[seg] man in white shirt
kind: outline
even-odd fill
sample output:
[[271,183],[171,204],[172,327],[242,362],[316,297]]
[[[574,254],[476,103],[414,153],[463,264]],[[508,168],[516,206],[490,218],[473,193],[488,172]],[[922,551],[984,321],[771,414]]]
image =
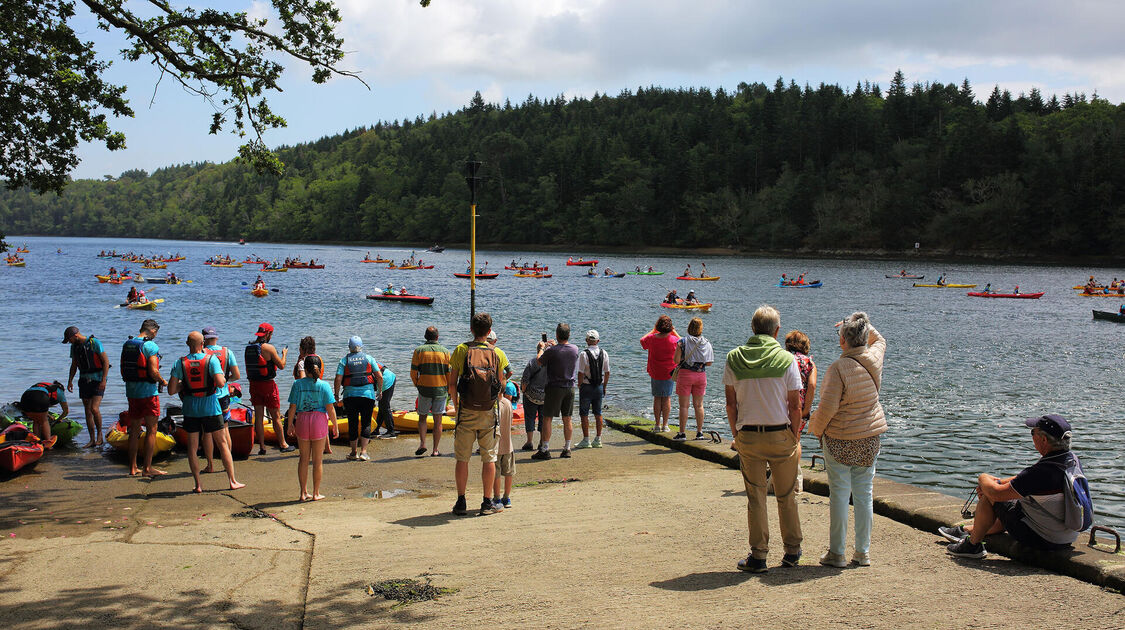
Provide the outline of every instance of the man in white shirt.
[[798,365],[793,355],[783,349],[777,340],[780,324],[779,312],[768,304],[756,309],[752,319],[753,337],[727,354],[723,378],[727,415],[739,456],[747,497],[750,554],[736,565],[739,570],[756,573],[766,573],[769,536],[766,508],[767,481],[766,468],[768,463],[778,504],[779,522],[784,547],[783,566],[796,567],[800,561],[802,536],[796,499],[796,485],[799,468],[799,432],[801,424],[800,392],[802,387]]
[[[591,329],[586,334],[587,348],[579,354],[578,373],[580,418],[583,438],[575,448],[602,448],[601,437],[603,427],[602,402],[610,373],[608,354],[599,347],[600,336],[597,330]],[[592,408],[596,426],[596,433],[592,443],[589,438],[589,415]]]

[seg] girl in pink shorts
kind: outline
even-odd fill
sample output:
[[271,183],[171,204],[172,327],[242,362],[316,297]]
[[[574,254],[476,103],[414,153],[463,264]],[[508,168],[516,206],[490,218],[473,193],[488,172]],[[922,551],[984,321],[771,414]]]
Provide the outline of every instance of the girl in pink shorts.
[[676,379],[676,392],[679,404],[679,431],[674,440],[687,440],[685,432],[689,405],[689,398],[694,409],[697,429],[695,439],[703,439],[702,429],[704,416],[703,403],[707,380],[705,368],[713,363],[714,355],[711,342],[702,336],[703,321],[697,317],[691,320],[688,327],[688,334],[677,342],[673,359],[679,368]]
[[[290,404],[287,411],[288,436],[297,439],[300,453],[298,467],[298,475],[301,501],[324,499],[320,492],[323,469],[322,460],[330,425],[332,438],[338,437],[339,433],[336,421],[334,398],[331,387],[327,382],[320,380],[323,370],[322,360],[314,354],[304,358],[305,377],[295,380],[288,399]],[[313,494],[307,492],[308,468],[311,460],[313,470]]]

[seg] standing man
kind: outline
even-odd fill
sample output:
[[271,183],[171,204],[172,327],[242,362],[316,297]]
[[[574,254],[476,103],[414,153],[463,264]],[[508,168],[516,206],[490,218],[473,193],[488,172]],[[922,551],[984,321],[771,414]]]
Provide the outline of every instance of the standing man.
[[88,336],[81,335],[78,326],[69,326],[64,332],[64,338],[62,342],[71,344],[70,354],[71,362],[67,387],[67,392],[73,392],[73,380],[77,371],[79,378],[79,397],[83,404],[85,417],[90,440],[83,448],[103,446],[102,425],[100,406],[105,390],[109,365],[107,355],[101,342],[92,335]]
[[504,387],[504,378],[498,355],[485,340],[492,326],[492,319],[488,313],[475,314],[470,323],[473,341],[458,345],[451,356],[448,386],[451,400],[456,409],[457,421],[454,438],[455,476],[458,497],[453,510],[453,514],[462,515],[467,513],[466,495],[468,475],[468,463],[472,454],[474,442],[479,444],[482,463],[483,498],[479,513],[483,516],[495,513],[504,509],[491,501],[498,450],[498,421],[497,410],[498,398]]
[[[591,329],[586,334],[587,348],[579,355],[578,372],[580,419],[583,438],[576,447],[580,449],[589,447],[601,448],[601,436],[603,429],[602,402],[610,373],[608,354],[599,347],[600,336],[597,330]],[[589,415],[592,408],[596,423],[596,434],[592,443],[589,439]]]
[[[216,328],[212,326],[206,326],[202,331],[205,345],[204,352],[213,355],[218,359],[226,384],[218,391],[218,399],[221,409],[224,422],[224,426],[222,430],[223,436],[229,448],[231,442],[226,424],[230,419],[230,386],[241,378],[239,366],[233,352],[218,343],[218,334]],[[202,438],[204,454],[208,464],[203,470],[204,474],[213,472],[213,452],[214,442],[210,433],[204,432]]]
[[780,529],[784,546],[783,566],[793,567],[798,565],[801,554],[802,535],[796,499],[796,485],[799,466],[799,433],[801,425],[800,393],[802,386],[798,364],[793,355],[783,349],[777,340],[781,318],[775,307],[764,305],[755,310],[752,320],[753,337],[727,354],[723,380],[725,388],[726,412],[738,453],[746,491],[750,554],[736,564],[739,570],[755,573],[766,573],[769,536],[766,502],[767,484],[766,465],[771,469],[778,508]]
[[[123,345],[120,361],[120,371],[125,384],[128,403],[129,433],[128,452],[131,475],[153,476],[167,474],[164,470],[153,469],[151,462],[156,448],[157,422],[160,412],[159,392],[167,383],[159,373],[159,346],[153,341],[160,327],[154,319],[147,319],[142,322],[138,336],[129,338]],[[146,432],[143,470],[138,470],[136,462],[142,423]]]
[[410,376],[418,391],[417,409],[420,444],[414,456],[422,456],[426,453],[427,416],[432,414],[434,419],[434,428],[432,457],[440,456],[439,445],[442,434],[442,419],[447,399],[450,368],[450,355],[447,349],[438,343],[439,331],[435,326],[429,326],[424,332],[424,343],[415,349],[412,356]]
[[245,487],[235,479],[232,459],[226,435],[222,409],[219,400],[219,389],[226,391],[226,381],[219,359],[211,353],[204,350],[204,335],[198,331],[192,331],[187,338],[188,354],[172,365],[167,391],[171,395],[179,394],[183,410],[183,427],[189,436],[188,454],[189,465],[194,481],[193,493],[202,493],[199,462],[197,455],[201,432],[211,436],[213,442],[218,444],[221,459],[228,477],[229,489],[233,490]]
[[538,362],[547,370],[547,380],[539,449],[531,458],[541,460],[551,459],[549,447],[553,418],[561,414],[562,418],[565,444],[560,457],[571,458],[572,420],[573,407],[577,378],[579,349],[573,344],[569,343],[570,329],[569,324],[561,323],[556,326],[556,342],[545,349],[539,357]]
[[284,369],[288,347],[284,348],[280,355],[270,343],[274,329],[270,323],[261,323],[255,337],[246,347],[244,356],[249,384],[251,402],[254,408],[255,431],[259,442],[259,455],[265,455],[264,414],[268,411],[278,443],[280,451],[284,453],[293,451],[297,448],[287,444],[284,429],[281,422],[279,391],[275,380],[277,369]]

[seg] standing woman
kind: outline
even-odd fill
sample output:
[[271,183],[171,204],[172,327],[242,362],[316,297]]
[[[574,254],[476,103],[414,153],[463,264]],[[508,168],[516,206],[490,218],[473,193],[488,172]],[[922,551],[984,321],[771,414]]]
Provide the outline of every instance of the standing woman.
[[348,460],[370,461],[366,446],[371,436],[372,415],[383,385],[383,378],[378,365],[374,358],[364,352],[362,339],[358,336],[352,336],[349,340],[349,353],[341,359],[337,367],[334,385],[337,399],[341,399],[341,386],[343,407],[348,417],[348,437],[351,448]]
[[797,363],[800,372],[802,383],[802,388],[800,396],[803,423],[802,430],[809,419],[817,385],[817,368],[810,355],[810,341],[806,334],[798,330],[791,330],[785,338],[785,349],[793,354]]
[[[298,440],[299,451],[298,477],[301,501],[324,499],[320,492],[323,469],[322,463],[324,444],[327,440],[330,426],[332,438],[338,437],[333,395],[331,385],[319,379],[323,371],[323,363],[319,357],[311,355],[304,358],[306,377],[294,381],[288,400],[290,404],[287,412],[288,434]],[[313,494],[307,492],[308,467],[311,459],[313,469]]]
[[704,416],[703,401],[707,382],[706,367],[713,364],[714,358],[712,343],[702,336],[703,323],[701,318],[695,317],[689,321],[688,334],[677,342],[675,350],[674,361],[679,368],[676,380],[676,389],[679,405],[679,432],[673,439],[678,440],[687,440],[685,430],[688,412],[688,402],[690,397],[694,409],[697,428],[695,439],[702,439],[703,435],[702,429]]
[[[305,358],[312,356],[319,357],[316,353],[316,343],[314,337],[309,336],[302,338],[299,344],[299,356],[294,366],[293,373],[294,380],[305,378],[306,374],[304,363]],[[332,454],[331,443],[325,440],[324,454]]]
[[854,504],[855,546],[852,562],[862,566],[870,566],[869,550],[873,517],[872,490],[876,459],[880,445],[880,435],[888,429],[879,399],[886,341],[871,324],[866,313],[856,311],[839,324],[841,355],[828,369],[818,408],[813,412],[809,425],[810,433],[821,438],[830,488],[830,547],[820,558],[820,564],[842,568],[847,565],[844,554],[846,542],[849,496]]
[[667,432],[671,405],[671,399],[675,386],[672,374],[675,364],[674,357],[676,344],[679,339],[671,319],[668,315],[660,315],[653,329],[640,340],[641,347],[648,351],[647,366],[646,370],[650,377],[651,393],[654,399],[653,408],[655,422],[654,432]]

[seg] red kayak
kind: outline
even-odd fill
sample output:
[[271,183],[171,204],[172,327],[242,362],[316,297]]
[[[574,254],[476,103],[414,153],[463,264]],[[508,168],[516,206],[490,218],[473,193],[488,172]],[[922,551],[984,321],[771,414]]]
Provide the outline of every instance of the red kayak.
[[[494,279],[498,277],[500,273],[485,273],[483,274],[479,273],[475,275],[477,279]],[[470,278],[472,274],[464,273],[454,273],[453,276],[460,278]]]
[[1022,293],[1016,294],[1012,293],[980,292],[968,292],[967,295],[971,297],[992,298],[1028,299],[1040,299],[1046,292],[1026,293]]
[[593,266],[600,262],[596,259],[591,260],[578,261],[568,260],[566,263],[567,266]]
[[291,269],[324,269],[326,265],[322,264],[312,264],[300,262],[292,262],[287,266]]
[[51,448],[57,438],[53,435],[47,443],[42,441],[23,425],[16,422],[0,433],[5,439],[0,445],[0,470],[14,472],[33,464],[43,457],[45,450]]
[[390,295],[378,294],[367,295],[367,299],[373,300],[392,301],[429,305],[433,303],[434,298],[432,297],[413,295],[402,295],[394,294]]
[[230,448],[233,457],[240,458],[249,457],[255,444],[254,436],[253,411],[243,408],[230,408],[231,420],[227,426],[230,439]]

